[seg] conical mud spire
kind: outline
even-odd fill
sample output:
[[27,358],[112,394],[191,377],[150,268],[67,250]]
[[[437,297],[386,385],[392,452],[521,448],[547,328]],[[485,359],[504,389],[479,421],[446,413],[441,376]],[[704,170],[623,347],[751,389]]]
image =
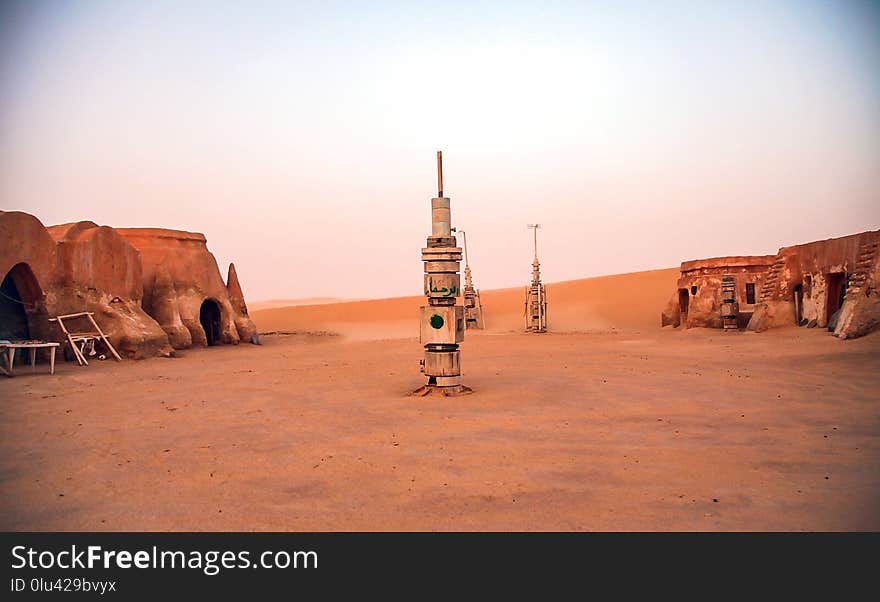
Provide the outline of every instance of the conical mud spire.
[[227,282],[227,289],[229,296],[234,308],[239,311],[244,315],[247,315],[247,309],[243,294],[237,275],[234,263],[230,263],[228,271]]
[[237,275],[234,263],[230,263],[228,271],[227,282],[227,290],[232,307],[235,314],[234,321],[240,340],[245,341],[249,341],[255,344],[260,344],[259,338],[255,325],[249,316],[248,311]]

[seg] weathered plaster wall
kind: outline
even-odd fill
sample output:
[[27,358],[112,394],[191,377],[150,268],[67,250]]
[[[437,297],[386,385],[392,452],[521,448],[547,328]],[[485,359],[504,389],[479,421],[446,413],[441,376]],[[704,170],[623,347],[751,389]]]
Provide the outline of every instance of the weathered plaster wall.
[[[256,329],[248,316],[244,298],[234,268],[230,269],[231,293],[222,279],[214,257],[208,252],[204,235],[157,229],[119,230],[85,221],[46,228],[36,217],[25,213],[0,211],[0,280],[10,273],[21,295],[30,337],[61,342],[63,333],[47,319],[60,314],[93,311],[96,319],[120,354],[134,358],[172,354],[172,346],[182,348],[205,343],[205,334],[199,321],[199,310],[203,299],[212,298],[220,308],[223,327],[222,342],[236,343],[241,339],[250,340]],[[85,327],[72,322],[74,330]]]
[[[0,277],[4,277],[15,265],[26,264],[35,284],[16,282],[24,304],[30,338],[59,341],[64,340],[60,328],[47,320],[56,315],[88,311],[94,312],[96,320],[119,353],[128,357],[137,358],[171,353],[164,331],[141,309],[140,259],[138,253],[111,228],[100,227],[90,221],[46,228],[33,216],[19,212],[0,212]],[[72,321],[68,325],[75,330],[86,330],[86,324]]]
[[[872,266],[864,265],[864,251],[880,242],[880,231],[870,231],[848,236],[781,248],[776,259],[782,266],[772,288],[766,292],[747,328],[758,332],[772,328],[802,323],[824,327],[828,326],[828,319],[837,302],[837,290],[830,290],[832,279],[852,278],[860,272],[864,272],[860,278],[866,278]],[[872,322],[871,303],[862,303],[858,313],[861,326],[856,329],[851,310],[844,311],[846,305],[855,303],[856,298],[847,295],[840,313],[850,316],[846,324],[839,323],[834,333],[843,338],[851,338],[856,331],[867,331],[865,325]],[[800,289],[801,315],[797,315],[797,294]]]
[[835,332],[837,336],[844,339],[858,337],[880,328],[880,241],[871,240],[862,246],[856,272],[852,278]]
[[[22,295],[26,308],[26,316],[31,338],[50,340],[49,308],[47,304],[47,290],[50,301],[54,299],[57,278],[56,267],[56,245],[52,238],[37,218],[29,214],[21,212],[0,212],[0,280],[20,264],[25,264],[25,268],[19,267],[14,273],[17,287]],[[33,278],[27,278],[25,272],[32,274]]]
[[[213,300],[220,308],[222,342],[236,344],[241,340],[249,341],[257,329],[246,313],[246,307],[237,277],[232,278],[232,292],[223,281],[214,256],[208,251],[204,234],[162,229],[139,229],[119,229],[118,232],[140,252],[143,269],[143,280],[145,292],[144,306],[150,314],[157,318],[176,348],[207,344],[206,334],[199,321],[200,309],[204,300]],[[180,324],[188,330],[191,343],[187,343]],[[236,276],[233,267],[229,276]]]
[[[776,256],[754,256],[728,257],[682,262],[678,289],[671,297],[661,315],[661,325],[679,326],[683,321],[687,327],[698,326],[720,328],[721,278],[728,274],[734,277],[741,321],[749,330],[758,331],[795,324],[826,327],[838,308],[839,318],[834,329],[834,334],[844,339],[859,336],[880,327],[880,303],[875,294],[877,283],[877,263],[880,259],[880,231],[870,231],[848,236],[781,248]],[[746,304],[745,284],[755,282],[756,304]],[[681,308],[680,293],[683,289],[688,291],[687,314]],[[842,306],[838,305],[841,285],[848,286]],[[691,294],[691,287],[696,287],[696,295]]]

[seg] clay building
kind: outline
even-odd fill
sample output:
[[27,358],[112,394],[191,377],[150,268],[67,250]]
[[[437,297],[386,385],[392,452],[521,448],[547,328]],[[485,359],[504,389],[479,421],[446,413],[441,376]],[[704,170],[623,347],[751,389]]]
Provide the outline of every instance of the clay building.
[[775,327],[788,326],[818,327],[827,328],[840,338],[850,338],[863,335],[880,327],[880,231],[871,231],[853,235],[781,248],[775,256],[729,257],[683,262],[676,291],[661,316],[661,325],[721,328],[721,278],[731,276],[736,281],[737,322],[740,327],[759,332]]
[[90,311],[121,355],[132,358],[172,354],[172,350],[198,345],[256,340],[256,329],[249,317],[234,267],[230,265],[228,282],[224,284],[215,260],[208,250],[204,235],[167,230],[119,230],[87,221],[48,227],[27,212],[0,212],[0,339],[63,341],[62,333],[48,318],[56,315]]
[[765,275],[774,260],[774,255],[765,256],[734,256],[688,261],[681,263],[681,274],[677,284],[677,289],[662,315],[662,325],[716,328],[722,328],[721,309],[722,298],[721,293],[722,278],[729,276],[734,278],[736,295],[739,302],[739,326],[745,327],[754,310],[761,292]]
[[208,250],[204,234],[164,229],[124,228],[116,231],[140,253],[144,294],[142,304],[145,311],[153,317],[167,334],[171,345],[178,350],[192,346],[208,346],[220,343],[236,344],[240,341],[255,342],[256,329],[249,316],[234,266],[230,263],[226,283],[222,278],[213,255]]

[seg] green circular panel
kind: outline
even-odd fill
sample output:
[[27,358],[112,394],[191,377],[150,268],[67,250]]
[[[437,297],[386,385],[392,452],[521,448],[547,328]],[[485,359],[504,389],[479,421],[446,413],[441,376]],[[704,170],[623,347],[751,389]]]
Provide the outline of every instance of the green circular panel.
[[430,324],[433,328],[438,329],[442,328],[444,324],[444,320],[443,317],[437,314],[435,314],[430,317]]

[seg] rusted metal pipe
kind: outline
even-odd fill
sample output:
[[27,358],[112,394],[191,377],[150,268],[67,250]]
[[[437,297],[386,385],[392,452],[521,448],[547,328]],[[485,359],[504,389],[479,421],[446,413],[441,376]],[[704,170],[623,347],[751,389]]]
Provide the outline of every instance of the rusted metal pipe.
[[442,151],[437,151],[437,162],[438,184],[438,197],[443,198],[443,184],[442,161]]

